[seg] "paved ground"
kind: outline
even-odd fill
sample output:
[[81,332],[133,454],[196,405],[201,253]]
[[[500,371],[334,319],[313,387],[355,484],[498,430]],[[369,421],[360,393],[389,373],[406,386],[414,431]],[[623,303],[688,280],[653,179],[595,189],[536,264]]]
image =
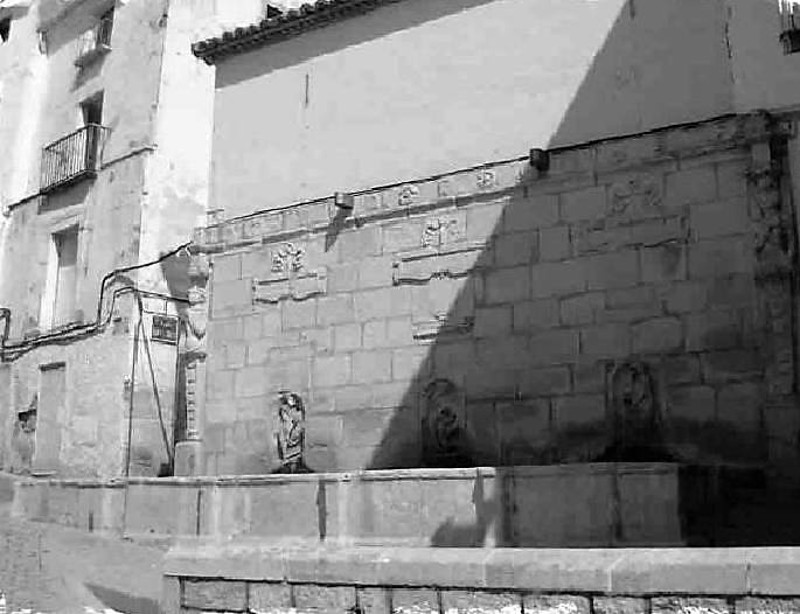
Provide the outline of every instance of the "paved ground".
[[[24,610],[52,614],[88,614],[110,610],[129,614],[157,614],[161,583],[161,569],[164,547],[136,544],[126,541],[102,537],[55,525],[30,522],[11,517],[8,493],[0,483],[0,593],[5,596],[7,614]],[[4,614],[2,600],[0,595],[0,614]]]

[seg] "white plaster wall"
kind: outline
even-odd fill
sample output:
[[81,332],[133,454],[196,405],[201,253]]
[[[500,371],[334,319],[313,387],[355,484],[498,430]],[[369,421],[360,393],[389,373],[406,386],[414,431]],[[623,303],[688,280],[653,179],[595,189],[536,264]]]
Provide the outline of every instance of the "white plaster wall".
[[218,64],[211,202],[231,216],[308,199],[436,173],[526,153],[530,147],[562,145],[721,114],[732,110],[732,86],[725,36],[725,3],[717,0],[406,0],[284,42],[225,59]]
[[730,17],[729,37],[733,62],[733,77],[735,82],[736,104],[737,111],[745,112],[757,109],[778,110],[786,108],[797,108],[800,104],[800,53],[785,55],[779,37],[781,28],[777,0],[727,0]]
[[[209,169],[211,152],[215,82],[215,69],[196,58],[191,51],[191,44],[200,39],[218,34],[232,25],[257,21],[263,12],[261,0],[170,0],[160,78],[155,140],[157,148],[147,165],[146,195],[142,203],[140,262],[148,262],[190,240],[193,228],[204,223],[208,199]],[[143,287],[160,291],[171,291],[158,266],[142,271],[139,280]]]
[[9,205],[38,190],[38,185],[30,185],[29,178],[32,158],[37,154],[32,146],[36,141],[36,134],[39,115],[39,103],[45,93],[46,60],[39,50],[36,31],[37,19],[37,6],[33,5],[27,11],[23,9],[3,10],[1,17],[11,16],[12,22],[9,40],[0,46],[0,146],[4,155],[0,155],[0,207]]

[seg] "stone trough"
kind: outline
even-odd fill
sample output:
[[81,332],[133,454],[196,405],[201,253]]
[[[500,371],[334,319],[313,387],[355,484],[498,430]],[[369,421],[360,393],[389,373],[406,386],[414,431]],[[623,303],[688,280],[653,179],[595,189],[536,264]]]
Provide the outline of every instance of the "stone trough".
[[350,473],[221,477],[140,478],[106,481],[60,480],[30,480],[18,482],[13,509],[18,516],[112,534],[139,537],[199,536],[225,538],[252,536],[276,541],[320,544],[457,547],[576,547],[675,546],[693,543],[711,503],[705,493],[713,492],[713,471],[670,463],[593,463],[585,464],[496,468],[379,470]]

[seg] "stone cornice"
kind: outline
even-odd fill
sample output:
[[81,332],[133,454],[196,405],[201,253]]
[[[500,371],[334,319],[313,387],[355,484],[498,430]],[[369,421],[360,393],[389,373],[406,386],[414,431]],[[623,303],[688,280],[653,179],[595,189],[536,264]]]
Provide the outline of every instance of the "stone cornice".
[[317,583],[323,579],[327,584],[404,587],[438,587],[502,591],[511,590],[539,593],[579,593],[647,596],[658,595],[796,595],[800,590],[800,548],[719,548],[557,549],[360,547],[344,544],[321,544],[316,548],[304,548],[262,539],[242,538],[226,542],[193,538],[178,541],[165,557],[164,572],[165,576],[198,579],[224,578],[262,582]]
[[729,115],[695,123],[671,126],[640,134],[629,135],[550,150],[550,169],[542,174],[529,165],[528,156],[491,163],[445,174],[351,193],[353,209],[343,216],[345,210],[337,209],[333,196],[218,222],[195,230],[193,251],[207,253],[223,252],[260,243],[274,243],[290,240],[304,234],[324,234],[334,226],[341,230],[383,220],[399,218],[476,202],[497,200],[519,190],[535,193],[557,192],[566,186],[597,186],[599,176],[632,171],[650,165],[674,166],[676,171],[680,161],[703,155],[732,152],[754,143],[769,141],[781,128],[781,124],[764,112],[739,115]]
[[221,58],[279,42],[351,17],[369,12],[384,5],[400,1],[401,0],[317,0],[316,2],[304,4],[300,8],[273,15],[268,11],[268,17],[256,24],[226,32],[220,36],[197,42],[192,45],[192,52],[208,64],[214,64]]

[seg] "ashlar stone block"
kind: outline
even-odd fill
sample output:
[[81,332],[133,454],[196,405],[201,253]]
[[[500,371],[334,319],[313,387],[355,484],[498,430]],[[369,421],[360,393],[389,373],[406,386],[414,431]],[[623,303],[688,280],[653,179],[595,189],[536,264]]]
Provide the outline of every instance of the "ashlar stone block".
[[471,591],[447,591],[442,593],[442,611],[446,614],[522,614],[521,596],[509,593],[494,593]]

